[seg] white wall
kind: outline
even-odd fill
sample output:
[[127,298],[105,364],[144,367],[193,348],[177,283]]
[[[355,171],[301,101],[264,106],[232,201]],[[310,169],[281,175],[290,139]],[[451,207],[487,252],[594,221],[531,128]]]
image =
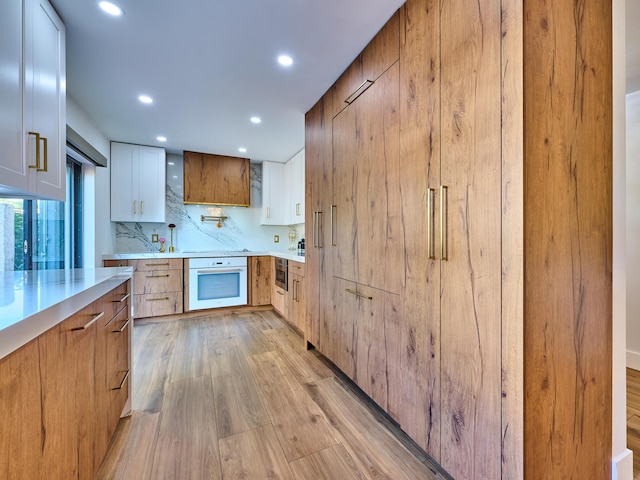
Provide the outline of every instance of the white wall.
[[633,480],[633,454],[626,448],[626,379],[625,356],[626,332],[626,267],[628,263],[626,255],[626,201],[625,174],[626,170],[625,139],[626,130],[625,107],[625,0],[613,0],[613,117],[613,280],[612,371],[612,480]]
[[626,305],[627,309],[627,366],[640,371],[640,243],[637,239],[640,239],[640,92],[636,92],[626,96],[627,120],[626,155],[627,223],[627,292],[628,292]]
[[[110,185],[110,177],[109,168],[99,167],[89,167],[84,169],[85,178],[84,215],[84,266],[89,268],[102,266],[102,255],[112,253],[115,249],[114,243],[115,237],[115,225],[111,224],[109,211],[110,199],[109,195]],[[67,96],[67,124],[109,160],[110,156],[110,141],[95,125],[94,121],[88,115],[72,97]]]

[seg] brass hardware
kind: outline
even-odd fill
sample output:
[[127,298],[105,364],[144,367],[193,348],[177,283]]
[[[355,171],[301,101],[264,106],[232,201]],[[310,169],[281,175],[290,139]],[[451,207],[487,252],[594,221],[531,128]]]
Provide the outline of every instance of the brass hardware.
[[144,299],[147,301],[162,301],[169,300],[169,297],[161,297],[159,298],[150,298]]
[[227,216],[221,216],[223,215],[217,216],[209,216],[201,215],[201,222],[210,221],[215,221],[217,222],[217,226],[218,228],[222,227],[222,220],[224,220],[228,218]]
[[269,207],[265,207],[266,209],[266,219],[269,219],[270,217],[269,212],[270,214],[269,209]]
[[168,266],[171,264],[168,262],[164,263],[145,263],[145,266]]
[[144,213],[144,202],[142,199],[140,202],[140,214],[143,215]]
[[448,210],[447,206],[448,200],[447,186],[441,185],[440,188],[440,259],[444,261],[448,261],[448,248],[447,250],[448,235],[446,231],[447,225]]
[[128,293],[124,295],[118,302],[119,303],[121,303],[128,299],[130,297],[130,293]]
[[332,204],[331,209],[331,240],[332,246],[337,246],[337,241],[335,235],[336,230],[337,232],[337,227],[336,223],[337,219],[337,206]]
[[156,275],[146,275],[145,278],[165,278],[170,276],[170,274],[160,274]]
[[34,135],[36,138],[36,164],[34,165],[29,165],[28,168],[36,168],[38,172],[39,170],[40,172],[40,140],[41,138],[39,133],[37,132],[29,131],[28,134],[30,135]]
[[122,389],[129,376],[129,370],[126,370],[123,378],[118,387],[116,387],[112,388],[113,391]]
[[435,193],[435,189],[429,188],[427,190],[427,212],[428,216],[427,223],[428,252],[428,259],[436,259],[433,247],[433,236],[434,224],[433,226],[434,219],[432,197]]
[[284,292],[279,290],[276,290],[276,293],[280,295],[284,295]]
[[261,263],[259,259],[256,262],[256,275],[259,276],[260,276],[260,271]]
[[317,218],[318,212],[314,212],[313,217],[312,235],[313,239],[313,246],[314,248],[318,248],[317,239]]
[[137,202],[135,199],[133,202],[133,213],[134,215],[137,214]]
[[345,99],[345,103],[350,104],[352,103],[363,93],[372,85],[374,84],[374,81],[370,80],[365,80],[354,92]]
[[112,330],[112,333],[123,333],[126,328],[129,324],[130,323],[130,319],[127,319],[124,323],[122,327],[119,329]]
[[47,172],[48,170],[48,139],[45,137],[40,137],[43,142],[44,146],[44,156],[43,154],[44,160],[44,164],[43,168],[38,168],[37,171],[43,172]]
[[71,331],[76,331],[85,330],[88,328],[104,315],[104,312],[102,312],[92,317],[92,319],[83,326],[81,327],[76,327],[71,329]]
[[301,205],[300,203],[296,203],[296,216],[300,216],[301,215],[300,210]]
[[372,296],[368,296],[351,289],[348,288],[344,290],[349,293],[365,299],[372,300],[373,298]]

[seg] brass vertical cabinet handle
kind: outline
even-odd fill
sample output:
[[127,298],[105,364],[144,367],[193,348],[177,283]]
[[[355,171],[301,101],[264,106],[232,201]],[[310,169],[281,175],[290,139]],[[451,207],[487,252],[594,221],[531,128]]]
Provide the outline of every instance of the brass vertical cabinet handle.
[[335,233],[337,230],[337,223],[336,225],[337,217],[337,206],[332,204],[331,209],[331,242],[332,246],[337,246],[337,242],[336,238]]
[[444,261],[448,261],[448,247],[447,249],[448,235],[447,228],[448,224],[447,220],[448,214],[448,187],[442,184],[440,187],[440,258]]
[[142,199],[140,202],[140,213],[141,215],[144,214],[144,202]]
[[133,202],[133,214],[135,215],[137,212],[137,202],[135,199]]
[[434,230],[434,217],[435,217],[433,209],[433,198],[435,194],[435,189],[429,187],[427,190],[427,228],[428,250],[428,259],[436,259],[434,248],[434,240],[433,236]]
[[266,219],[269,219],[270,217],[269,212],[270,214],[269,209],[269,207],[265,207],[266,209]]
[[260,269],[261,263],[259,259],[256,262],[256,275],[259,276],[260,276]]
[[[28,165],[28,168],[35,168],[39,172],[47,172],[48,168],[48,139],[42,136],[37,132],[29,131],[28,134],[36,136],[36,140],[35,147],[36,145],[35,160],[35,165]],[[40,144],[42,141],[44,148],[43,163],[42,168],[40,164],[41,155],[41,151]]]
[[318,213],[317,211],[313,213],[313,218],[312,233],[313,247],[316,248],[318,247],[317,240],[317,217]]
[[299,216],[301,215],[300,211],[301,203],[296,203],[296,215]]

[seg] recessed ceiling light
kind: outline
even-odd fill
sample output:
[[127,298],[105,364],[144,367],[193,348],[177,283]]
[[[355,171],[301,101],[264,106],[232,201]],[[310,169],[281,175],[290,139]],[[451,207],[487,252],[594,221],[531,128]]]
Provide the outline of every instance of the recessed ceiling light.
[[167,140],[167,138],[163,136],[157,136],[157,140],[161,142],[166,142]]
[[153,101],[153,100],[150,96],[144,95],[140,95],[138,98],[140,102],[147,104],[151,104]]
[[250,120],[252,123],[257,124],[261,123],[261,119],[259,117],[255,116],[252,116]]
[[286,66],[290,66],[293,64],[293,60],[290,56],[286,55],[281,55],[278,57],[278,61],[281,65]]
[[239,149],[238,147],[238,151],[241,153],[246,153],[247,151],[248,150],[244,147],[240,147]]
[[124,13],[123,12],[122,8],[111,2],[107,1],[103,1],[99,2],[99,7],[105,12],[111,15],[116,16],[120,16]]

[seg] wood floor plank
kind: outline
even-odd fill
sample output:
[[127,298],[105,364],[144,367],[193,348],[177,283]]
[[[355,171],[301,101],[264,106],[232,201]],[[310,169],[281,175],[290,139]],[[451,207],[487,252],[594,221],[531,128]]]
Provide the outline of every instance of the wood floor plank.
[[277,352],[268,352],[263,354],[248,357],[249,363],[259,387],[262,398],[275,429],[288,461],[292,461],[329,447],[338,443],[334,432],[327,422],[322,412],[305,392],[287,368],[285,363]]
[[290,463],[291,470],[297,480],[363,480],[366,478],[342,444],[339,444],[313,454]]
[[134,412],[131,417],[121,420],[119,424],[107,455],[97,475],[96,480],[122,480],[151,478],[153,460],[157,439],[157,430],[160,413],[146,414],[139,412]]
[[346,449],[356,462],[367,478],[396,480],[437,479],[444,478],[439,476],[401,444],[388,428],[379,423],[372,414],[353,394],[346,390],[334,379],[324,379],[308,386],[308,393],[322,409],[334,428],[339,431]]
[[178,381],[167,384],[165,403],[160,419],[157,445],[154,458],[152,476],[154,480],[165,479],[169,480],[184,479],[221,479],[221,469],[213,404],[213,393],[210,376],[203,376]]
[[294,480],[283,452],[279,445],[275,432],[272,425],[268,425],[219,440],[219,445],[222,462],[223,479],[228,480],[253,479],[267,479]]
[[169,363],[168,372],[168,380],[172,382],[207,375],[209,375],[209,368],[208,351],[206,347],[206,338],[203,333],[205,320],[201,318],[185,319],[180,322]]
[[230,436],[268,424],[270,420],[262,402],[254,377],[245,357],[237,345],[220,345],[210,351],[210,367],[214,400],[218,438],[222,438]]
[[264,331],[264,334],[272,343],[289,369],[300,383],[307,383],[326,378],[332,377],[333,373],[327,365],[321,361],[315,352],[306,350],[303,337],[289,327],[283,327]]

